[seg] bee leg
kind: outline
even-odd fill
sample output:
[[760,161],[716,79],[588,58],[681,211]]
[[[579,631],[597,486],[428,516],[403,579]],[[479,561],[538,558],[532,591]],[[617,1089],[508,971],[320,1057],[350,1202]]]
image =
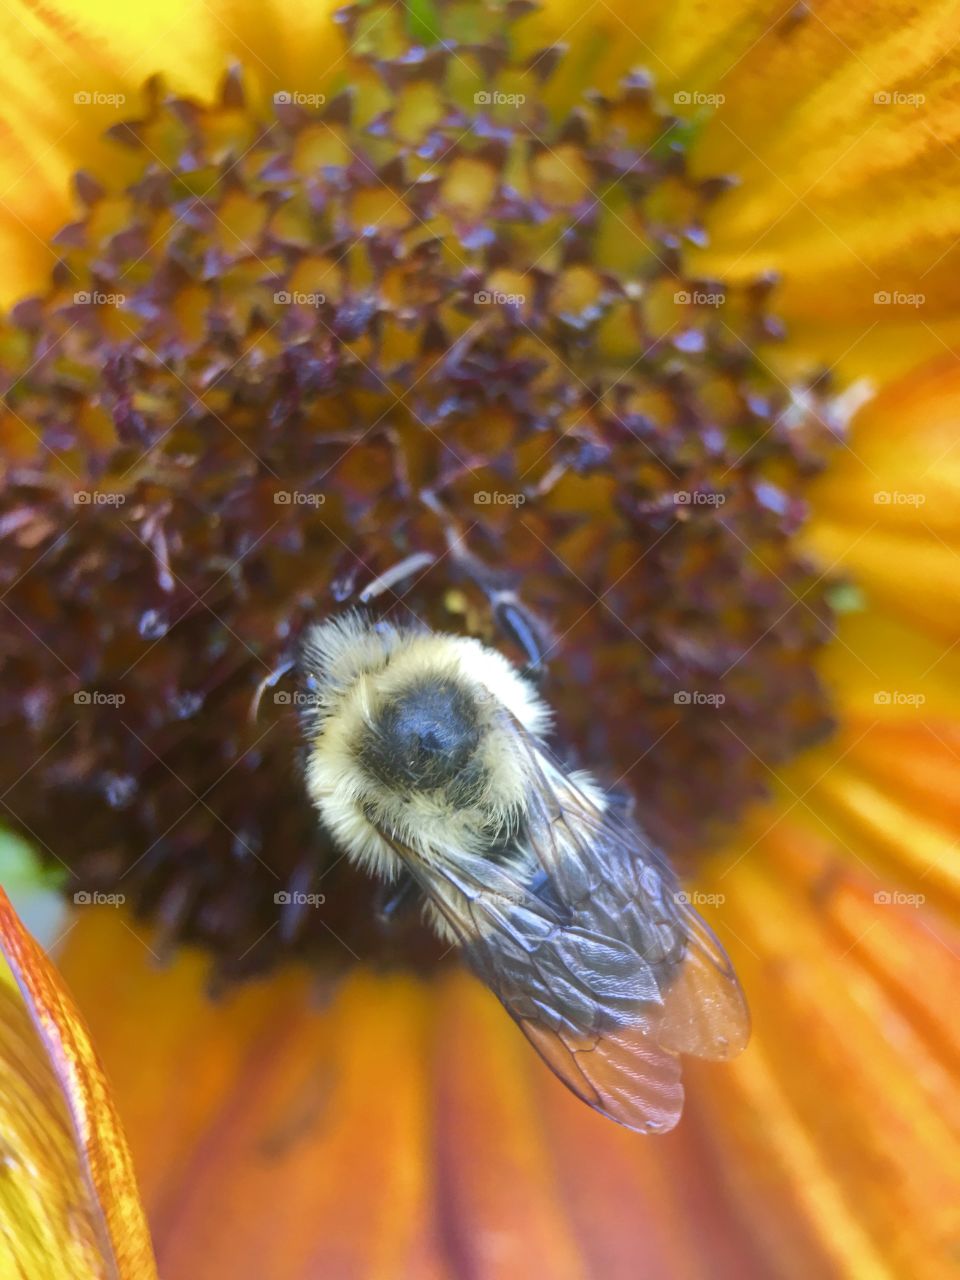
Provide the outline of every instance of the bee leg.
[[543,625],[526,607],[514,592],[501,590],[490,595],[495,620],[500,628],[523,650],[527,661],[522,673],[539,686],[543,682],[547,671],[545,658],[548,651]]
[[255,689],[249,711],[249,718],[251,722],[255,722],[257,718],[261,701],[266,690],[275,686],[279,680],[295,666],[295,661],[291,658],[283,661],[263,678]]
[[616,785],[605,793],[609,809],[621,817],[628,820],[634,819],[637,805],[635,796],[629,791]]
[[[464,534],[455,534],[448,526],[447,539],[449,552],[462,571],[487,595],[497,626],[525,652],[527,661],[523,674],[538,686],[546,675],[546,656],[554,646],[546,626],[524,603],[513,589],[504,585],[504,576],[492,569],[466,547]],[[422,491],[421,496],[430,509],[440,514],[447,514],[431,491]]]
[[409,910],[416,905],[419,895],[419,890],[415,880],[404,870],[396,882],[381,885],[376,896],[376,919],[381,926],[390,926],[397,916]]

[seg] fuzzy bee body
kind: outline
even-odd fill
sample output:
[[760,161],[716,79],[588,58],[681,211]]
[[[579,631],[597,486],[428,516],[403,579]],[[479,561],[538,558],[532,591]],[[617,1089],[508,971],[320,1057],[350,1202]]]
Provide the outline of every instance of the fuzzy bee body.
[[358,864],[389,883],[406,871],[423,893],[428,920],[441,937],[457,945],[470,968],[493,990],[552,1069],[591,1106],[629,1127],[649,1131],[669,1129],[679,1118],[683,1099],[678,1054],[725,1059],[741,1049],[749,1032],[741,989],[719,944],[682,895],[673,871],[633,824],[615,815],[588,774],[567,772],[554,760],[543,740],[551,722],[550,710],[502,654],[474,639],[393,626],[351,611],[311,629],[298,663],[304,690],[308,791],[334,841]]

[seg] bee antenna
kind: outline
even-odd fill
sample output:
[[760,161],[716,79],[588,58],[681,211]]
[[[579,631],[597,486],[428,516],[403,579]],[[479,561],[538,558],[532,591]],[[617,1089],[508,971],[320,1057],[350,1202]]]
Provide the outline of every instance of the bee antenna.
[[432,553],[422,551],[410,555],[382,573],[358,593],[358,600],[363,604],[391,589],[394,585],[411,577],[420,570],[427,570],[437,559]]

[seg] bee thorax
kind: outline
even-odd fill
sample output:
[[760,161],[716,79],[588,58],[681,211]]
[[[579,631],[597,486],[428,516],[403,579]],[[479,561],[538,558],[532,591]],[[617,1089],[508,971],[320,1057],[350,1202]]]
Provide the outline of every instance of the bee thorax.
[[481,727],[476,703],[469,693],[452,679],[421,680],[388,699],[366,726],[357,753],[359,764],[384,786],[392,790],[428,791],[447,786],[461,776],[471,763],[481,739]]

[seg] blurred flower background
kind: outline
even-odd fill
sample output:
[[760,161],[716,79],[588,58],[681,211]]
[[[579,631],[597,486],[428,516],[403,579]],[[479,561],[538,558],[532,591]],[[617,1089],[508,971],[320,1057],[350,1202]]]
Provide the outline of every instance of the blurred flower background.
[[[383,3],[348,8],[201,4],[10,7],[5,32],[0,234],[3,244],[0,722],[4,884],[73,993],[6,910],[0,931],[18,987],[2,986],[3,1275],[152,1275],[123,1126],[163,1277],[951,1276],[960,1264],[960,1046],[950,1003],[960,970],[957,922],[960,738],[957,481],[960,84],[948,5],[741,4]],[[535,1059],[499,1006],[436,949],[414,916],[380,926],[373,891],[317,833],[300,785],[293,684],[260,684],[284,664],[300,630],[408,555],[424,564],[392,606],[511,649],[489,607],[489,582],[513,586],[550,631],[547,686],[565,748],[636,801],[735,962],[754,1014],[751,1047],[732,1065],[687,1068],[687,1110],[675,1134],[644,1140],[588,1112]]]

